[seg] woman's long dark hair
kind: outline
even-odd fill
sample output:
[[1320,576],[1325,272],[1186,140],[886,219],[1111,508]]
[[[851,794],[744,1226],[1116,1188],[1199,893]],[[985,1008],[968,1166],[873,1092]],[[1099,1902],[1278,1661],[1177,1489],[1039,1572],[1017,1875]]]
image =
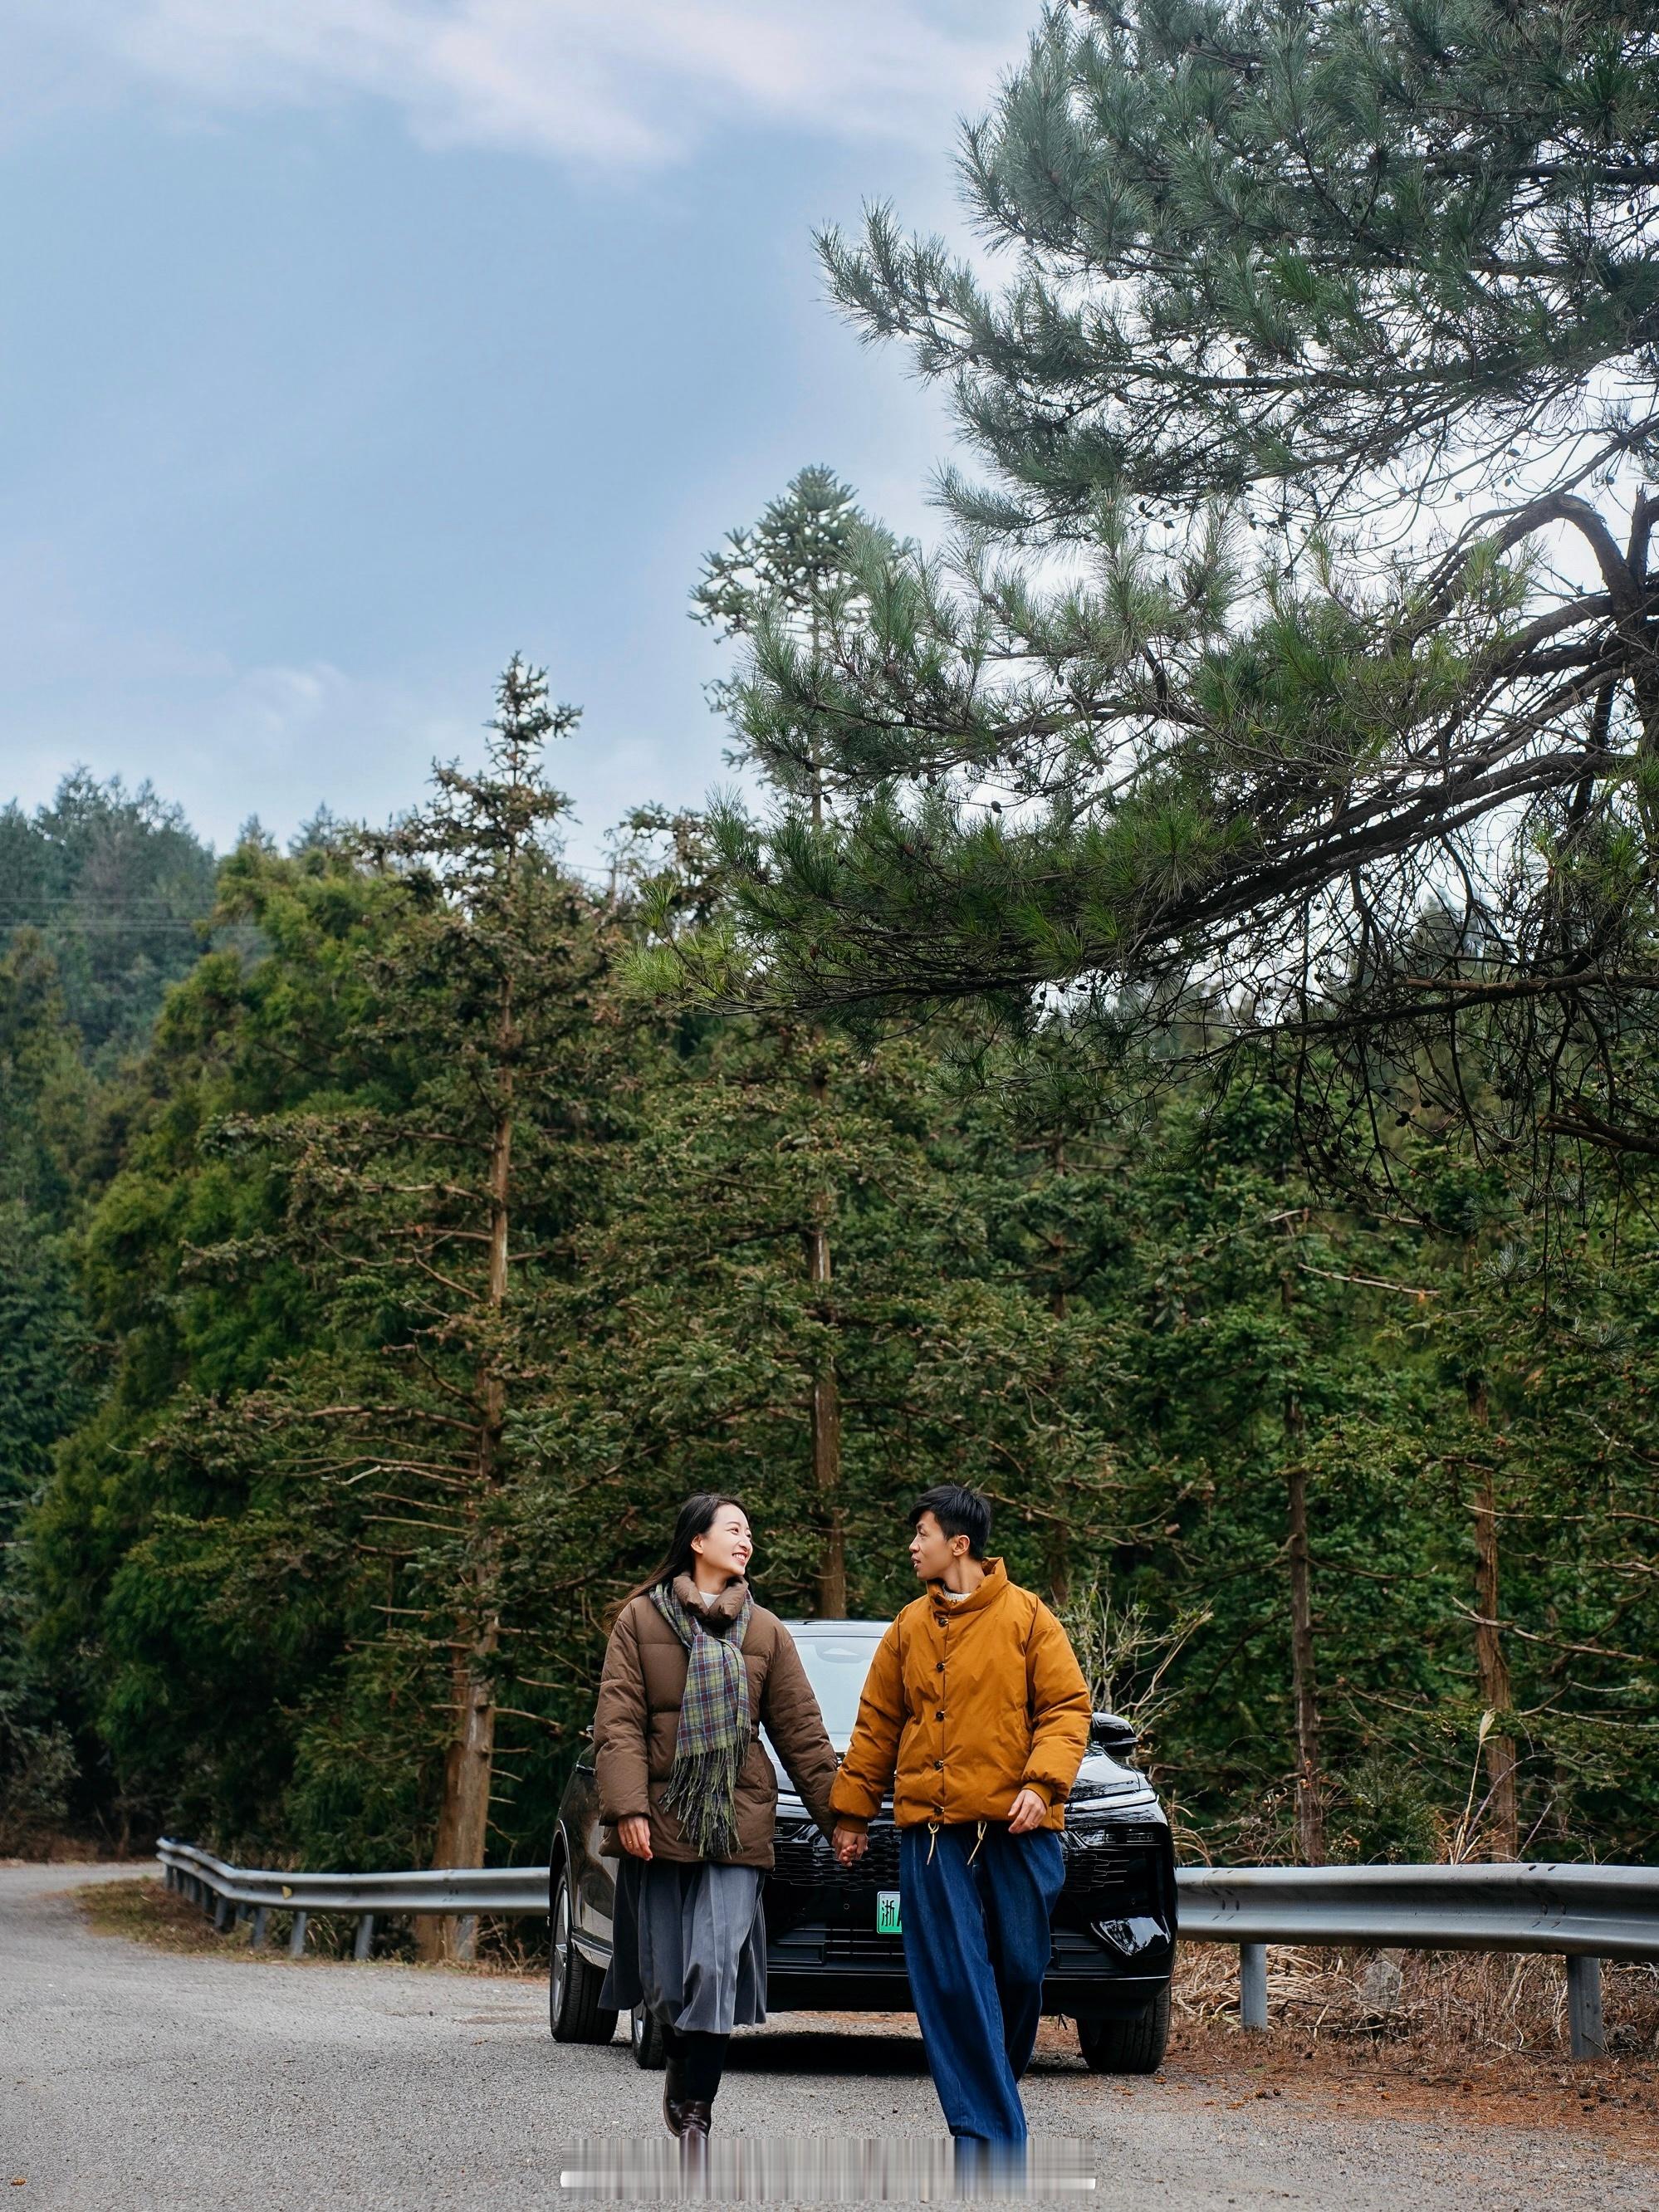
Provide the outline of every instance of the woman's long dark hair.
[[691,1547],[694,1539],[708,1533],[717,1513],[726,1505],[734,1506],[747,1517],[746,1510],[738,1499],[724,1493],[700,1492],[687,1498],[679,1510],[668,1550],[656,1567],[619,1600],[610,1618],[612,1622],[632,1600],[665,1584],[671,1584],[678,1575],[693,1573],[696,1559]]

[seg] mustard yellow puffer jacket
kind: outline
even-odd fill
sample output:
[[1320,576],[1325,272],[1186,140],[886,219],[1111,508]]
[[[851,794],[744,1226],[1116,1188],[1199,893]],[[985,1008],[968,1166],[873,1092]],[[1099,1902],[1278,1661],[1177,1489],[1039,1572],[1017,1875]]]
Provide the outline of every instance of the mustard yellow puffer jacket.
[[838,1818],[871,1820],[890,1785],[897,1826],[1006,1819],[1020,1789],[1034,1789],[1050,1806],[1045,1826],[1061,1829],[1066,1802],[1087,1744],[1091,1705],[1084,1679],[1061,1625],[1038,1597],[1009,1582],[1000,1559],[992,1559],[980,1588],[963,1601],[951,1603],[936,1584],[902,1610],[886,1632],[872,1664],[850,1746],[834,1784],[830,1802]]

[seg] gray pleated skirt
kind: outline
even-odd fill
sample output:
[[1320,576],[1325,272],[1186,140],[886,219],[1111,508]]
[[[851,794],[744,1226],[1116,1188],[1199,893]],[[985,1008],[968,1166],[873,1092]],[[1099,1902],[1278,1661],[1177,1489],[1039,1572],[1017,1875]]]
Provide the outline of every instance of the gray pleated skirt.
[[641,2001],[653,2015],[680,2030],[721,2034],[765,2021],[766,1946],[760,1869],[720,1863],[644,1863],[629,1854],[618,1864],[614,1908],[612,1954],[600,1999],[603,2005],[628,2010]]

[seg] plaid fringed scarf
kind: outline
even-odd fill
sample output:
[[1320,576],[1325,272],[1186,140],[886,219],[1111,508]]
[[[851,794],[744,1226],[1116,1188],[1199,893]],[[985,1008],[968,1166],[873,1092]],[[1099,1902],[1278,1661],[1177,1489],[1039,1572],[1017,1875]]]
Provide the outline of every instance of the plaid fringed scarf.
[[702,1858],[720,1859],[732,1848],[737,1783],[748,1747],[750,1730],[747,1674],[741,1648],[753,1608],[752,1597],[745,1586],[740,1607],[724,1633],[710,1632],[697,1606],[685,1602],[673,1588],[661,1584],[650,1592],[651,1600],[688,1650],[688,1671],[672,1766],[663,1805],[678,1818],[685,1838]]

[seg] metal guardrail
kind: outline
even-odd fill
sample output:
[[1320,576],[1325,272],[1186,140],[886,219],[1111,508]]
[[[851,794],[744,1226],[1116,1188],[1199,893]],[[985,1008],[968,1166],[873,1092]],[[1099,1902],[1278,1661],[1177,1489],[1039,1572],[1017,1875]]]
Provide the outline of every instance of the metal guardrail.
[[[1659,1868],[1528,1863],[1437,1866],[1183,1868],[1177,1871],[1181,1938],[1240,1947],[1241,2024],[1250,2030],[1267,2026],[1266,1948],[1268,1944],[1428,1950],[1456,1949],[1557,1954],[1566,1958],[1572,2054],[1596,2056],[1603,2050],[1600,1964],[1603,1957],[1659,1960]],[[549,1868],[460,1869],[345,1875],[240,1869],[190,1844],[163,1838],[157,1850],[168,1882],[213,1911],[216,1926],[252,1915],[255,1945],[266,1942],[271,1911],[290,1913],[289,1952],[302,1954],[310,1914],[323,1911],[357,1915],[355,1956],[368,1956],[377,1916],[457,1915],[465,1923],[459,1950],[467,1954],[480,1912],[537,1917],[548,1911]]]
[[1266,1948],[1269,1943],[1405,1949],[1467,1949],[1559,1954],[1566,1959],[1570,2045],[1575,2058],[1598,2056],[1605,2050],[1601,1978],[1601,1958],[1659,1959],[1659,1868],[1523,1863],[1433,1866],[1189,1868],[1177,1870],[1182,1938],[1240,1945],[1241,2023],[1248,2029],[1265,2028],[1267,2013]]

